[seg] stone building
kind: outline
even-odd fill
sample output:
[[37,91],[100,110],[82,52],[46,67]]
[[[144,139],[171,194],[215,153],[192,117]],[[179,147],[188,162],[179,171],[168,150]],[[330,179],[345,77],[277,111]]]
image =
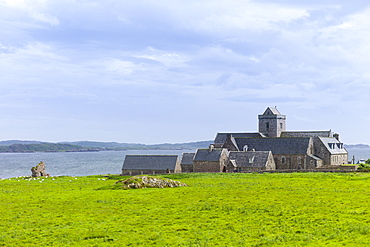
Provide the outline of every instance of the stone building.
[[231,152],[262,151],[271,151],[274,158],[276,169],[313,169],[328,166],[339,166],[348,162],[348,155],[347,151],[339,140],[339,135],[331,133],[331,130],[327,131],[286,131],[286,116],[281,114],[276,108],[268,107],[263,114],[258,116],[258,121],[259,132],[245,133],[218,133],[213,144],[219,148],[225,148]]
[[228,153],[227,149],[221,148],[214,148],[214,146],[210,145],[209,149],[198,149],[195,154],[193,162],[193,172],[226,172],[226,168],[228,161]]
[[243,172],[267,170],[300,170],[340,168],[344,164],[348,163],[348,154],[339,138],[339,134],[333,134],[330,130],[326,131],[286,131],[286,116],[281,114],[276,108],[268,107],[263,114],[258,115],[258,132],[224,133],[217,133],[214,143],[210,145],[208,149],[199,149],[195,153],[183,153],[180,163],[175,155],[127,155],[122,168],[122,175],[148,174],[181,172]]
[[181,173],[181,168],[179,160],[177,155],[126,155],[122,168],[122,175],[129,175],[150,174],[154,174],[177,173]]
[[249,151],[243,152],[233,151],[229,152],[228,159],[229,157],[229,162],[227,166],[227,172],[248,172],[270,170],[274,170],[276,169],[274,160],[271,151]]
[[182,156],[180,164],[182,173],[186,173],[193,172],[193,162],[195,154],[196,153],[183,153]]

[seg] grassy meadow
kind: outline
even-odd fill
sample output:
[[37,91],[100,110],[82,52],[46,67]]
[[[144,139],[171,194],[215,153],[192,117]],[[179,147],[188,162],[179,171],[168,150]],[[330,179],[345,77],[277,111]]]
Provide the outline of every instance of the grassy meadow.
[[124,178],[119,176],[55,177],[41,179],[19,178],[0,180],[0,246],[368,246],[370,242],[370,174],[364,173],[342,174],[338,173],[241,174],[171,174],[164,177],[187,183],[190,187],[159,189],[111,190],[116,180]]

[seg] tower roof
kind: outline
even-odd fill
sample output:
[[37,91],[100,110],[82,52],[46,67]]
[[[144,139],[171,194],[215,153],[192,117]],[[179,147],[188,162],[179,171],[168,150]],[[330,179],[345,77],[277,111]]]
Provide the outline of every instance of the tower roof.
[[264,115],[281,115],[281,114],[277,109],[276,107],[268,107],[263,114]]

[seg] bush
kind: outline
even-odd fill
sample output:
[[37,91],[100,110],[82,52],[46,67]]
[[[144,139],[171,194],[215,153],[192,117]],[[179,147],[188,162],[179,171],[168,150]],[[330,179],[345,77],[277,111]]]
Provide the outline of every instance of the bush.
[[358,167],[359,170],[366,169],[370,169],[370,164],[368,163],[360,163]]

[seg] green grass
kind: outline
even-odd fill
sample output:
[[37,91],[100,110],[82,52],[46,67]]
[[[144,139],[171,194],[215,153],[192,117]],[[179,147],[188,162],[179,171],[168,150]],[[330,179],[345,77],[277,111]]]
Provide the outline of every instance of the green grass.
[[34,180],[19,178],[0,180],[0,246],[367,246],[370,241],[370,174],[366,173],[351,174],[345,173],[303,173],[277,174],[171,174],[164,177],[187,183],[189,187],[161,189],[113,190],[104,189],[125,178],[118,176],[57,177]]

